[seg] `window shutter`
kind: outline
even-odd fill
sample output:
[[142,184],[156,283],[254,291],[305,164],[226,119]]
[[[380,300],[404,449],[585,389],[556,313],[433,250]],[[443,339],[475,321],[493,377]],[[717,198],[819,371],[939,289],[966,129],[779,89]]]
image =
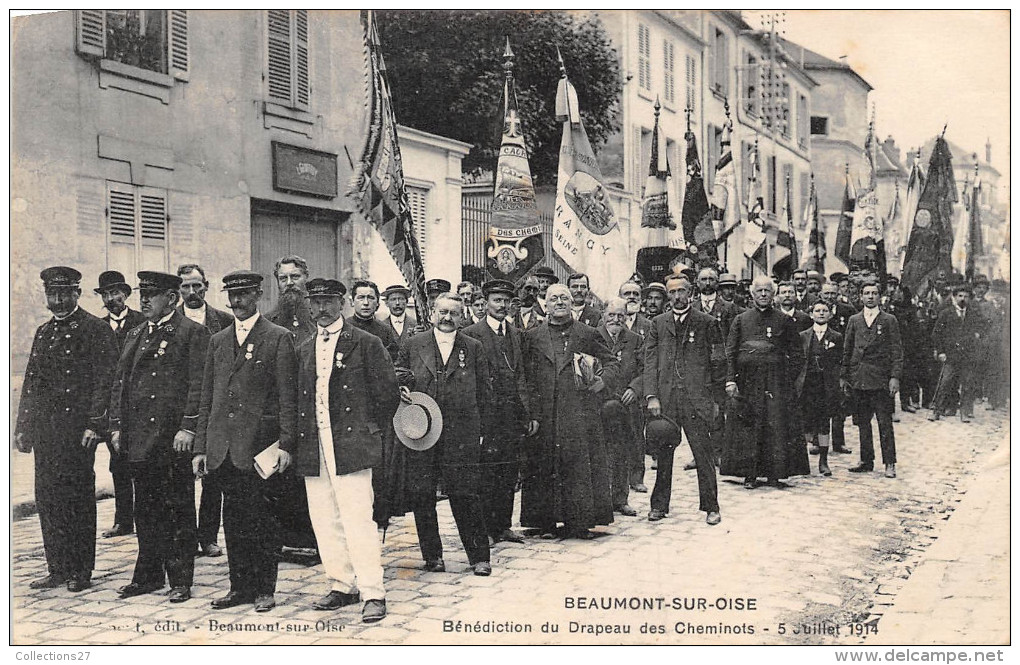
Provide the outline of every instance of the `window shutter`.
[[188,10],[167,10],[168,36],[168,62],[171,75],[178,80],[186,81],[189,77]]
[[295,20],[294,65],[293,70],[296,74],[295,105],[298,109],[308,110],[310,93],[309,76],[308,31],[308,10],[295,10]]
[[712,31],[713,38],[707,50],[707,65],[706,69],[709,77],[709,87],[714,90],[722,90],[719,83],[716,69],[717,53],[719,46],[719,32],[713,28]]
[[139,265],[148,267],[157,266],[164,271],[168,266],[168,223],[166,194],[165,190],[159,190],[151,188],[138,187],[138,217],[141,242],[139,248]]
[[427,241],[428,235],[427,231],[428,213],[428,190],[424,188],[409,186],[406,189],[411,214],[413,222],[414,234],[419,246],[423,263],[425,263],[427,252]]
[[688,108],[695,112],[696,92],[695,86],[696,80],[696,63],[693,56],[687,55],[685,59],[686,63],[686,80],[687,86],[686,103]]
[[111,242],[122,242],[134,244],[135,238],[135,215],[134,194],[131,186],[114,183],[109,183],[108,214]]
[[109,182],[108,187],[109,252],[107,265],[130,275],[140,268],[164,270],[168,268],[168,224],[166,191],[147,187],[140,187],[122,183]]
[[287,106],[291,106],[291,92],[293,80],[291,62],[291,26],[289,10],[267,10],[268,56],[267,68],[268,86],[268,98],[281,102]]
[[646,89],[651,89],[650,62],[650,36],[648,27],[643,24],[638,24],[638,46],[639,56],[638,60],[639,72],[639,87]]
[[664,94],[666,101],[671,104],[675,102],[675,55],[673,42],[668,41],[664,41]]
[[78,54],[102,58],[106,56],[106,10],[75,10],[76,34],[76,47]]

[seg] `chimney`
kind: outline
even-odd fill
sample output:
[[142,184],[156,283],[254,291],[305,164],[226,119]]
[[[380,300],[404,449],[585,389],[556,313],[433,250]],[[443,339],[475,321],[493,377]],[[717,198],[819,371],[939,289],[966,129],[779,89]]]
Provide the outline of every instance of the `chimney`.
[[990,164],[991,160],[991,148],[990,137],[986,140],[985,149],[985,161]]
[[899,146],[896,146],[894,138],[890,135],[883,141],[883,147],[887,155],[894,157],[895,163],[900,163],[901,157]]

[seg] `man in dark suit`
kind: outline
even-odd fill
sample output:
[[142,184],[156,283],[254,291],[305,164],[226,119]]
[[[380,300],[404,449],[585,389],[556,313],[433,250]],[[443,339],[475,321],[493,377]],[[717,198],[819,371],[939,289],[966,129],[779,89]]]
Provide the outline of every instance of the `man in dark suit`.
[[716,319],[719,324],[721,334],[725,336],[728,332],[733,319],[741,311],[735,304],[720,297],[718,292],[719,282],[719,275],[714,267],[706,267],[699,272],[697,282],[699,294],[693,299],[692,306],[695,310],[705,313]]
[[274,274],[279,291],[279,300],[275,309],[266,315],[267,320],[280,326],[291,332],[295,346],[316,335],[316,326],[310,315],[308,305],[305,299],[309,268],[307,262],[300,256],[292,255],[279,258],[274,266]]
[[[233,324],[233,316],[207,304],[205,300],[209,285],[204,271],[199,264],[183,264],[177,268],[177,274],[182,280],[180,291],[182,303],[177,308],[185,317],[205,327],[211,335]],[[216,476],[206,476],[201,481],[202,489],[198,514],[198,526],[197,533],[199,553],[210,557],[219,557],[223,553],[217,541],[221,521],[222,499],[222,488],[215,484]]]
[[614,511],[627,516],[636,516],[637,512],[629,503],[631,472],[638,465],[643,469],[644,447],[641,432],[641,418],[640,407],[642,396],[643,338],[625,327],[628,301],[618,297],[610,299],[607,303],[602,322],[596,329],[619,362],[619,375],[615,385],[605,392],[601,415],[612,467],[612,494]]
[[[693,309],[691,305],[693,286],[685,276],[676,276],[668,279],[666,285],[671,306],[670,310],[653,319],[653,329],[645,340],[643,385],[646,393],[648,411],[652,417],[668,416],[686,432],[697,470],[700,502],[699,509],[707,513],[706,523],[713,526],[721,521],[717,493],[717,479],[710,438],[710,429],[718,412],[717,395],[722,378],[722,337],[718,323],[713,317]],[[660,520],[668,514],[671,491],[673,459],[677,441],[657,450],[657,476],[651,499],[650,521]]]
[[743,310],[736,302],[736,295],[738,284],[735,274],[725,273],[720,276],[718,287],[719,297],[726,302],[731,303],[737,308],[738,313]]
[[[131,295],[132,289],[125,281],[123,274],[117,271],[107,271],[99,274],[98,287],[93,291],[101,296],[108,314],[102,319],[109,324],[116,336],[118,352],[123,348],[128,332],[146,321],[145,316],[127,306],[126,299]],[[123,453],[116,452],[108,440],[107,445],[110,455],[109,470],[113,478],[115,505],[114,525],[102,533],[103,538],[115,537],[130,534],[134,531],[134,493],[130,465]]]
[[280,474],[288,468],[297,437],[297,360],[290,332],[262,318],[256,305],[262,294],[262,276],[242,269],[222,278],[236,319],[233,325],[212,336],[203,375],[203,386],[193,464],[196,475],[219,474],[224,493],[223,519],[230,573],[230,592],[212,602],[214,610],[254,602],[257,613],[274,608],[280,534],[269,499],[273,479],[263,481],[253,468],[254,457],[278,441],[275,470]]
[[[839,287],[837,280],[846,277],[841,273],[834,273],[830,280],[822,285],[820,299],[829,305],[831,316],[827,325],[829,329],[843,336],[851,317],[858,312],[850,304],[840,299]],[[832,418],[830,424],[832,452],[843,454],[853,453],[845,444],[845,423],[848,407],[844,404]]]
[[395,361],[399,350],[400,343],[392,328],[375,318],[380,303],[378,286],[372,281],[361,279],[353,282],[351,292],[353,304],[354,316],[350,318],[349,323],[354,326],[379,338],[391,357],[391,361]]
[[443,427],[438,442],[431,448],[421,451],[403,449],[407,467],[407,490],[414,514],[420,547],[428,572],[444,572],[443,548],[438,529],[435,489],[440,481],[448,494],[450,507],[470,564],[477,576],[491,575],[489,543],[482,509],[479,464],[482,446],[481,410],[488,401],[489,380],[488,363],[481,343],[457,330],[463,310],[461,301],[451,294],[437,296],[432,314],[433,329],[414,336],[401,348],[397,366],[398,377],[406,400],[411,389],[428,394],[437,402],[443,415]]
[[979,308],[971,305],[972,286],[964,282],[952,286],[951,299],[952,304],[939,312],[932,333],[934,356],[941,365],[941,378],[934,397],[929,420],[936,420],[958,403],[961,422],[968,423],[973,416],[973,407],[977,389],[976,370],[979,363],[978,358],[983,349],[984,340],[988,337],[990,323],[984,319]]
[[537,304],[537,298],[539,291],[538,279],[533,275],[529,275],[519,289],[521,300],[521,307],[513,322],[514,326],[523,332],[536,328],[545,320],[545,314]]
[[489,400],[482,406],[483,420],[482,424],[483,442],[481,454],[481,497],[487,533],[493,541],[523,542],[523,537],[511,529],[515,489],[518,477],[521,439],[527,430],[529,421],[523,399],[526,388],[523,370],[522,333],[507,322],[509,301],[514,292],[513,283],[503,280],[493,280],[483,284],[483,292],[486,298],[487,314],[482,320],[464,329],[464,334],[480,341],[487,361],[491,388],[488,392]]
[[533,273],[537,280],[538,286],[537,302],[535,308],[537,313],[544,318],[547,317],[546,299],[548,287],[559,282],[559,278],[551,268],[547,266],[541,266]]
[[861,296],[864,309],[850,319],[845,335],[841,382],[845,390],[852,391],[856,422],[859,428],[861,448],[860,464],[849,470],[856,473],[873,471],[874,461],[874,447],[871,425],[872,415],[877,419],[886,478],[896,478],[896,452],[892,417],[894,405],[893,399],[898,390],[903,367],[903,349],[897,320],[894,316],[879,309],[880,289],[877,281],[871,280],[862,283]]
[[651,320],[641,312],[642,288],[637,282],[627,281],[620,286],[619,295],[625,302],[626,310],[625,328],[644,338],[651,327]]
[[319,328],[319,335],[299,346],[299,432],[293,467],[304,479],[309,509],[324,570],[330,581],[330,591],[313,605],[318,610],[333,610],[365,600],[362,615],[367,624],[383,619],[386,609],[379,537],[373,517],[373,467],[381,466],[383,455],[382,435],[397,409],[399,394],[395,372],[389,355],[379,338],[346,323],[341,313],[346,289],[340,281],[319,278],[308,281],[308,298],[311,313]]
[[392,285],[382,292],[382,297],[389,311],[388,316],[382,320],[384,324],[390,327],[397,339],[398,348],[412,335],[417,324],[415,316],[407,312],[407,304],[411,294],[409,289],[401,285]]
[[795,269],[791,276],[791,282],[795,292],[793,298],[793,306],[798,310],[804,312],[809,308],[818,297],[808,289],[808,271],[803,269]]
[[572,302],[571,310],[574,319],[594,328],[599,326],[601,321],[601,313],[586,301],[590,291],[588,276],[582,273],[574,273],[568,277],[567,284],[571,294]]
[[188,601],[193,580],[196,535],[195,486],[191,463],[209,332],[206,328],[183,316],[176,308],[181,280],[177,275],[143,270],[138,273],[141,310],[149,322],[130,331],[117,368],[111,399],[111,441],[114,448],[128,456],[136,492],[136,522],[138,538],[138,552],[132,581],[119,591],[121,599],[153,592],[162,588],[169,577],[171,603]]
[[95,560],[96,513],[94,458],[95,447],[106,428],[111,379],[117,360],[117,341],[109,325],[79,307],[81,273],[72,268],[59,266],[43,270],[40,276],[44,284],[46,305],[54,316],[37,330],[26,369],[15,432],[15,445],[21,453],[34,452],[36,505],[39,515],[48,575],[29,584],[34,589],[64,586],[70,591],[79,592],[90,587]]
[[788,317],[793,321],[795,329],[798,333],[811,327],[812,323],[810,316],[804,311],[798,309],[795,303],[795,296],[796,296],[794,284],[790,282],[779,282],[778,289],[776,298],[777,302],[777,311]]

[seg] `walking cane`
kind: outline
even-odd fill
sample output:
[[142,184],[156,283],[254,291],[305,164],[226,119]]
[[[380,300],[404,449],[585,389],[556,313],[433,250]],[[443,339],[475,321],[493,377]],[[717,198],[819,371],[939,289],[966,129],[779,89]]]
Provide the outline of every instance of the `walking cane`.
[[940,372],[933,395],[931,403],[933,411],[937,412],[944,386],[945,362],[940,362]]

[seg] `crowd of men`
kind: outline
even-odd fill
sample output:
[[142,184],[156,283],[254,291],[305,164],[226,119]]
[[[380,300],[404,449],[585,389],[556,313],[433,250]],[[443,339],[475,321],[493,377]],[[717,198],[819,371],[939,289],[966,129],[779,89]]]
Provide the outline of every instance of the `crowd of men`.
[[[829,477],[828,451],[849,454],[844,435],[847,416],[859,427],[860,461],[850,472],[867,473],[876,469],[871,420],[877,420],[884,477],[896,478],[895,396],[904,412],[929,407],[931,420],[957,414],[968,423],[978,399],[1002,409],[1008,396],[1008,284],[940,274],[923,300],[895,281],[855,269],[850,275],[794,271],[791,281],[741,280],[713,268],[673,270],[661,282],[643,283],[637,274],[604,303],[590,294],[588,276],[574,273],[562,285],[551,268],[541,267],[521,284],[428,281],[428,322],[409,312],[410,290],[399,284],[381,290],[370,280],[312,279],[307,261],[287,255],[275,265],[279,305],[262,315],[263,277],[246,269],[222,277],[232,316],[206,303],[209,282],[201,265],[183,264],[176,273],[138,272],[139,313],[125,304],[134,288],[115,270],[100,274],[97,288],[108,314],[101,319],[79,308],[82,274],[62,265],[41,272],[50,319],[37,330],[26,372],[15,435],[17,449],[35,454],[35,487],[49,575],[30,584],[34,588],[88,589],[95,558],[94,447],[106,441],[115,488],[116,516],[104,538],[137,534],[138,552],[132,580],[118,591],[123,599],[161,591],[169,581],[169,603],[190,600],[195,555],[217,556],[221,511],[229,573],[229,593],[212,601],[214,610],[249,604],[259,613],[274,608],[278,558],[283,545],[316,546],[329,590],[313,607],[330,611],[361,602],[364,622],[378,621],[387,614],[379,531],[393,517],[412,513],[426,571],[446,571],[435,503],[447,498],[473,574],[491,575],[491,548],[501,542],[526,542],[524,537],[592,539],[594,527],[636,515],[629,493],[649,491],[644,482],[649,455],[656,473],[647,519],[656,522],[669,516],[675,449],[686,439],[707,525],[719,525],[718,475],[736,476],[748,490],[810,473],[809,454],[818,455],[818,474]],[[521,533],[511,525],[519,488]],[[203,485],[197,514],[195,478]]]

